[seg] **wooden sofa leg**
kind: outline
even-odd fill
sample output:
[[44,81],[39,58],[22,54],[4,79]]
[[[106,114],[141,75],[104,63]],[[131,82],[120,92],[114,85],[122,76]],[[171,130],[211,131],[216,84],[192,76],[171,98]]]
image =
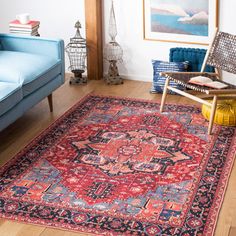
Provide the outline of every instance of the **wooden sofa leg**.
[[50,112],[53,112],[53,107],[52,94],[51,94],[46,98],[48,98],[48,102],[50,110]]

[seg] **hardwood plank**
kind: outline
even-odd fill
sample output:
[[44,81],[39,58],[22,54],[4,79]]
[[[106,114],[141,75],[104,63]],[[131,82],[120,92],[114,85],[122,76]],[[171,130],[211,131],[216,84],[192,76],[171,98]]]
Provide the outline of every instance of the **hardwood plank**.
[[45,229],[45,227],[36,226],[34,225],[24,224],[16,222],[7,221],[5,220],[1,220],[0,223],[0,235],[3,236],[40,236],[41,234]]
[[67,231],[54,229],[50,228],[50,229],[48,228],[44,230],[45,231],[41,233],[40,236],[89,236],[92,234],[82,233],[69,232]]
[[236,227],[231,227],[228,235],[231,236],[235,236],[236,234]]
[[228,235],[230,230],[230,228],[232,225],[232,221],[235,216],[236,204],[236,199],[230,199],[229,196],[225,196],[223,205],[222,206],[219,216],[215,232],[215,236],[221,236]]
[[[70,86],[67,79],[65,84],[57,90],[53,95],[54,105],[54,109],[53,113],[50,113],[48,107],[47,99],[45,99],[26,113],[19,119],[16,122],[0,133],[0,166],[9,160],[43,130],[47,127],[73,105],[78,102],[81,98],[90,93],[96,94],[128,97],[154,100],[160,102],[161,98],[161,94],[150,94],[149,91],[152,83],[127,80],[125,80],[123,85],[107,85],[103,80],[95,80],[89,81],[87,85],[76,85]],[[233,236],[236,225],[236,165],[234,165],[229,183],[227,189],[225,197],[220,213],[215,234],[215,236],[219,236],[228,235]],[[57,229],[53,229],[13,222],[2,219],[0,222],[0,236],[25,236],[29,235],[36,236],[47,236],[54,235],[61,236],[87,235]],[[167,94],[167,103],[192,104],[199,106],[199,104],[191,100],[181,96]]]

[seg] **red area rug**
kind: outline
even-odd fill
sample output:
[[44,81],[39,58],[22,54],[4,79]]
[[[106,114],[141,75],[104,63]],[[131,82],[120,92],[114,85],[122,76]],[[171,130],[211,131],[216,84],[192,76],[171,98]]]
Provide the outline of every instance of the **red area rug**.
[[95,96],[90,95],[85,98],[64,115],[32,142],[14,158],[1,169],[0,178],[0,217],[30,223],[104,235],[213,235],[219,211],[232,165],[236,148],[235,138],[236,128],[214,126],[214,135],[208,137],[207,132],[208,123],[203,119],[199,109],[191,106],[175,105],[166,105],[164,114],[159,114],[159,104],[151,101]]

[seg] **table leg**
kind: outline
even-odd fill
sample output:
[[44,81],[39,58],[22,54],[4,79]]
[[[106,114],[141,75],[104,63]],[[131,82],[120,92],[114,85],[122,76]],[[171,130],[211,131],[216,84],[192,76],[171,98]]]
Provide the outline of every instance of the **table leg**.
[[210,117],[208,129],[208,134],[211,135],[212,131],[213,124],[215,115],[215,113],[217,105],[217,98],[216,94],[213,98],[213,102],[212,103]]
[[165,84],[162,97],[161,102],[160,108],[160,112],[163,112],[163,109],[164,107],[167,94],[167,92],[168,88],[167,88],[169,84],[169,78],[166,78]]

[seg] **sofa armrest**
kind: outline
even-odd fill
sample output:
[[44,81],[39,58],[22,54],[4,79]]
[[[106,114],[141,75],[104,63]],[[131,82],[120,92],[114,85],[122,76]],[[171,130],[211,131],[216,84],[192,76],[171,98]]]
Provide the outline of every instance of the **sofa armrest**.
[[42,55],[49,56],[57,60],[60,60],[64,62],[64,41],[60,39],[49,39],[40,37],[32,36],[21,36],[10,34],[0,34],[0,36],[1,50],[14,51],[29,53],[41,54]]

